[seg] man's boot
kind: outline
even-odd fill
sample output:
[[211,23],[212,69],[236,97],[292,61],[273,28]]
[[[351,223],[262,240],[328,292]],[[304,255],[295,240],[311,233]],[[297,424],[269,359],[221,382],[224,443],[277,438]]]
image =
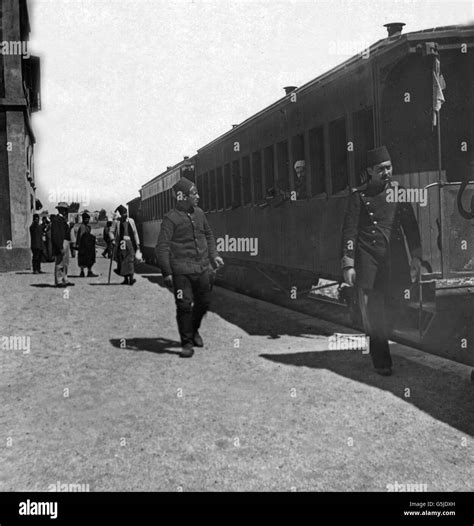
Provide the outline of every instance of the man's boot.
[[180,357],[187,358],[193,357],[194,351],[191,344],[185,344],[182,348],[181,352],[180,353]]
[[194,334],[193,341],[195,346],[198,347],[203,347],[204,345],[202,338],[197,330]]

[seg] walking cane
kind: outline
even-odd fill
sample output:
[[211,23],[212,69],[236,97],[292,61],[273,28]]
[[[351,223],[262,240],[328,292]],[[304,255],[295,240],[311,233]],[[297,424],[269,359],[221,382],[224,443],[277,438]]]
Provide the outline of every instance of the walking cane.
[[119,230],[119,226],[117,225],[116,231],[115,231],[113,251],[112,250],[112,255],[109,267],[108,280],[108,284],[110,284],[111,277],[112,263],[115,259],[116,252],[117,248],[117,235]]

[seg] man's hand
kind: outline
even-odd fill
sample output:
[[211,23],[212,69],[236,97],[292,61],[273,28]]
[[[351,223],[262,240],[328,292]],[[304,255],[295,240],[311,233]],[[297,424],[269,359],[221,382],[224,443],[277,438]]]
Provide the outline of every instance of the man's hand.
[[223,266],[224,266],[224,262],[222,258],[219,256],[217,256],[214,260],[215,264],[217,268],[218,269]]
[[354,286],[355,284],[356,276],[356,272],[354,268],[355,267],[348,267],[344,269],[343,273],[344,281],[350,286]]
[[164,278],[164,284],[169,290],[173,290],[173,279],[172,275],[169,275]]
[[421,262],[420,258],[416,257],[413,257],[411,262],[410,269],[410,274],[412,283],[419,281],[421,272]]

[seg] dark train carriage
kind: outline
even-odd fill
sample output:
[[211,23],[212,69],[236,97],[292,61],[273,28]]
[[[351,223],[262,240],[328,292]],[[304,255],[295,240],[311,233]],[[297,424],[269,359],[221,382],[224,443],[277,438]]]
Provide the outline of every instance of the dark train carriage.
[[168,166],[166,170],[142,186],[140,193],[141,198],[140,211],[140,223],[141,227],[139,232],[143,250],[143,256],[147,262],[156,264],[156,259],[155,248],[157,241],[162,218],[174,205],[172,193],[172,186],[183,176],[193,181],[195,180],[195,157],[191,158],[186,156],[182,161],[173,166]]
[[[452,26],[402,35],[392,25],[388,31],[396,33],[298,89],[288,88],[286,96],[198,151],[196,179],[203,207],[223,250],[226,262],[224,279],[241,289],[264,296],[269,289],[278,289],[285,295],[293,288],[307,290],[321,278],[340,280],[341,230],[349,187],[361,183],[366,150],[385,143],[391,152],[395,177],[407,187],[425,189],[429,195],[426,205],[413,203],[422,233],[423,257],[427,264],[422,286],[406,301],[416,323],[398,329],[410,342],[466,363],[474,364],[474,353],[465,351],[467,342],[471,351],[474,343],[471,289],[474,283],[473,190],[467,184],[473,170],[473,115],[474,63],[473,58],[474,26]],[[433,111],[436,81],[442,82],[437,69],[438,65],[446,81],[444,92],[446,100],[438,116]],[[304,178],[296,178],[295,161],[305,161]],[[464,210],[470,198],[472,210]],[[250,251],[250,240],[254,240],[254,250]],[[441,120],[434,125],[434,115]]]

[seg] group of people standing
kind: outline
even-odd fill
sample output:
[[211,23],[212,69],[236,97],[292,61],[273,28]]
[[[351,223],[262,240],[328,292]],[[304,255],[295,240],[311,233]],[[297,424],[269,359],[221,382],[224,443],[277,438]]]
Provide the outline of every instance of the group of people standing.
[[[86,211],[81,214],[83,222],[79,223],[79,216],[76,216],[76,222],[68,223],[68,215],[69,205],[65,202],[61,202],[56,206],[57,214],[43,217],[43,226],[39,222],[39,214],[34,214],[30,230],[33,273],[37,274],[41,273],[41,262],[55,262],[55,287],[62,287],[75,286],[68,279],[70,257],[74,257],[77,250],[78,262],[80,269],[79,277],[99,277],[91,270],[96,262],[96,237],[92,232],[90,221],[91,215]],[[136,225],[132,218],[128,218],[127,209],[121,204],[115,211],[116,221],[108,221],[104,231],[104,239],[106,247],[102,254],[105,257],[113,257],[117,263],[116,273],[124,277],[123,284],[133,285],[136,281],[134,277],[134,270],[135,256],[140,246]]]
[[76,249],[78,254],[78,264],[80,268],[80,277],[85,277],[85,268],[88,272],[86,277],[98,277],[92,270],[96,256],[96,237],[91,233],[90,215],[87,211],[82,214],[82,223],[78,224],[78,217],[75,223],[68,223],[68,214],[69,204],[61,201],[56,207],[58,213],[50,216],[44,216],[41,225],[38,213],[33,215],[33,220],[30,229],[33,274],[42,274],[41,262],[55,262],[55,286],[60,287],[74,286],[74,283],[68,281],[69,258],[75,256]]

